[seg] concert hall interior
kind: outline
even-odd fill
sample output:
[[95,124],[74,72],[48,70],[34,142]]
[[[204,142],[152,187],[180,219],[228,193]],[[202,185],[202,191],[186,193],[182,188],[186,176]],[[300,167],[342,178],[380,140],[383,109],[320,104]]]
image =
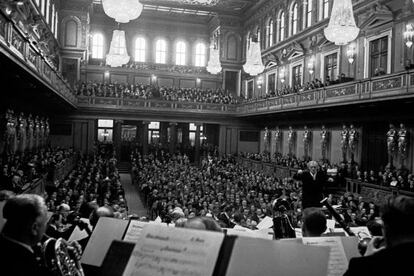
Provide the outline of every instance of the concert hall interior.
[[0,0],[0,275],[125,275],[308,275],[402,275],[405,268],[411,269],[409,258],[414,246],[414,0]]

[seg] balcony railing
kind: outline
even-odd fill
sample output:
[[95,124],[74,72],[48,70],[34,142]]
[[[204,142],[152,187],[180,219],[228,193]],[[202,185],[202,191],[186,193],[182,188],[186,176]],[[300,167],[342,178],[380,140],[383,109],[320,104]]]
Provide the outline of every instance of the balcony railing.
[[78,96],[78,107],[89,107],[131,109],[172,110],[178,110],[190,112],[207,113],[226,113],[240,117],[266,113],[282,112],[299,109],[313,108],[323,106],[345,105],[373,101],[379,101],[386,100],[391,98],[396,99],[414,96],[414,71],[408,71],[387,75],[385,75],[359,81],[348,82],[294,94],[243,103],[238,105],[232,104],[215,104],[191,102],[167,101],[163,101],[155,99],[140,99],[101,97]]
[[131,109],[134,110],[139,109],[156,111],[171,110],[183,112],[212,113],[236,113],[236,105],[213,104],[209,103],[186,102],[170,101],[164,101],[153,99],[136,99],[128,98],[100,97],[78,96],[78,107],[91,107],[108,108],[110,109],[115,108],[123,110],[127,110]]
[[245,103],[238,105],[236,113],[240,116],[246,116],[255,114],[281,112],[300,109],[312,108],[322,106],[326,106],[343,105],[362,102],[388,100],[390,97],[397,98],[411,97],[414,96],[414,72],[402,72],[394,74],[385,75],[359,81],[348,82],[303,92],[296,94],[292,94]]
[[15,23],[7,18],[0,12],[0,51],[7,55],[24,69],[42,82],[53,91],[59,95],[69,103],[74,106],[76,105],[76,96],[72,93],[72,89],[57,69],[44,55],[35,44],[30,41],[29,36],[22,31]]

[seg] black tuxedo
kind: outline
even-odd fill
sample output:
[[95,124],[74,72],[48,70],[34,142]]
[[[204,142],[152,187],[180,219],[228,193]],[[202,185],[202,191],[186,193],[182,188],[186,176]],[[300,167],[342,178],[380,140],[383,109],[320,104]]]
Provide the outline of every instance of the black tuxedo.
[[35,254],[31,252],[26,248],[21,245],[11,241],[7,239],[2,235],[0,235],[0,272],[2,276],[40,276],[51,275],[50,273],[40,266],[38,261],[36,259]]
[[325,186],[327,178],[326,174],[321,171],[317,171],[315,179],[314,179],[309,171],[302,172],[304,173],[294,175],[294,179],[302,181],[302,209],[310,207],[321,207],[320,201],[323,199],[323,193]]
[[226,226],[226,228],[233,228],[235,225],[224,212],[223,212],[218,215],[218,219],[223,222]]
[[414,242],[411,242],[382,250],[372,255],[364,257],[354,258],[351,259],[347,270],[344,276],[352,276],[361,275],[368,276],[373,275],[377,276],[402,275],[412,275],[413,271],[412,262],[412,252],[414,252]]

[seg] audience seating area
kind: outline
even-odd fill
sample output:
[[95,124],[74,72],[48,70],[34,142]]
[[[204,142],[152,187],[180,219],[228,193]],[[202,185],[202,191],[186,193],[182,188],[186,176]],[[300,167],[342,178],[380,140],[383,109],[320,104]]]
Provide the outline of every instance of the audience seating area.
[[240,100],[230,93],[226,93],[221,89],[211,90],[213,89],[189,88],[163,87],[157,87],[152,85],[136,84],[104,83],[89,82],[80,84],[76,89],[79,96],[113,97],[118,98],[143,99],[157,99],[165,101],[195,102],[204,103],[229,104],[236,104],[240,102]]
[[[280,178],[270,176],[262,172],[249,169],[241,165],[234,156],[227,156],[220,158],[210,156],[203,160],[201,167],[192,166],[185,155],[151,154],[144,156],[138,153],[131,154],[133,176],[136,184],[140,189],[149,211],[149,218],[154,219],[159,216],[165,222],[175,221],[179,218],[186,219],[198,216],[206,216],[211,217],[219,221],[223,227],[230,227],[229,222],[255,230],[257,225],[266,216],[273,216],[272,203],[275,199],[280,199],[286,202],[293,226],[300,227],[301,221],[301,184],[290,177]],[[341,214],[350,226],[366,225],[378,215],[378,208],[372,201],[350,193],[342,195],[329,194],[329,202],[334,205],[340,205]],[[226,222],[222,221],[224,211],[228,214],[230,220]]]

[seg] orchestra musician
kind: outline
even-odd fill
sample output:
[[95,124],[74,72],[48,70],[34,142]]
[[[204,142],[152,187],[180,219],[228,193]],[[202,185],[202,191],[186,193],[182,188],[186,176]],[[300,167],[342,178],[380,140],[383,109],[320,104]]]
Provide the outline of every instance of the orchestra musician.
[[[38,244],[44,239],[48,221],[47,209],[44,200],[41,196],[33,194],[23,194],[9,198],[6,202],[3,209],[3,217],[7,220],[0,235],[0,263],[1,275],[8,276],[25,276],[29,275],[40,276],[54,275],[45,265],[45,260],[42,260]],[[76,257],[80,259],[80,246],[74,241],[68,249],[72,250]]]

